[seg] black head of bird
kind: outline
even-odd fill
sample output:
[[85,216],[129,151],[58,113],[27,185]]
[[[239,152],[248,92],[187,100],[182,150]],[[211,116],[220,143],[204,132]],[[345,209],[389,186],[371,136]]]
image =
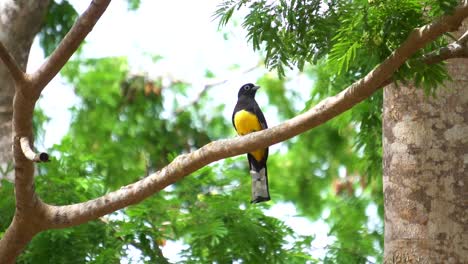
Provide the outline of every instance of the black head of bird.
[[248,84],[244,84],[240,89],[238,94],[238,98],[242,96],[245,96],[254,98],[255,95],[257,90],[261,87],[259,86],[257,86],[251,83],[246,83]]

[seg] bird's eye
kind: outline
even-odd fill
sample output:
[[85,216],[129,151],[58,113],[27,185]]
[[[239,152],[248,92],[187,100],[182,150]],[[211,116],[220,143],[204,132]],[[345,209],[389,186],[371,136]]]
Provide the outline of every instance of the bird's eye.
[[248,85],[244,86],[244,90],[250,90],[250,86],[246,86]]

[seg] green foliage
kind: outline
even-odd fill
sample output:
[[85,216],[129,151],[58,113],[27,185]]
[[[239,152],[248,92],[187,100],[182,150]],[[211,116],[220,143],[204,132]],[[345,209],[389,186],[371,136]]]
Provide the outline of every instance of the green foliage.
[[369,206],[370,202],[365,194],[360,197],[343,200],[338,199],[330,204],[331,210],[328,218],[331,229],[330,233],[335,235],[336,239],[329,247],[330,249],[324,259],[323,263],[368,263],[370,255],[379,260],[379,264],[382,261],[381,254],[383,247],[377,244],[383,235],[382,229],[374,231],[367,227],[368,217],[362,213]]
[[[314,63],[318,66],[311,68],[309,72],[315,78],[315,87],[307,104],[311,106],[326,98],[335,94],[366,74],[393,52],[407,37],[412,30],[451,10],[455,6],[456,2],[424,1],[335,1],[319,4],[313,1],[225,1],[218,10],[221,25],[226,23],[233,15],[235,10],[245,7],[248,11],[243,25],[247,30],[254,49],[264,50],[266,54],[266,65],[270,68],[275,68],[280,76],[286,75],[283,67],[297,66],[301,71],[306,63]],[[336,180],[340,170],[345,169],[348,175],[359,175],[361,184],[372,196],[378,207],[379,216],[383,217],[381,170],[382,151],[381,132],[382,94],[377,93],[344,115],[329,123],[301,136],[289,146],[287,153],[278,158],[278,162],[283,168],[282,178],[291,179],[287,182],[271,183],[284,195],[284,199],[294,201],[303,212],[313,219],[319,219],[325,208],[333,208],[329,197],[324,190]],[[382,246],[381,232],[373,233],[363,231],[360,224],[349,226],[345,219],[334,223],[335,227],[330,233],[338,238],[330,248],[324,261],[335,263],[357,263],[367,261],[367,256],[378,256]],[[422,87],[429,94],[449,78],[443,64],[427,65],[420,60],[422,54],[439,48],[447,44],[444,38],[439,38],[408,61],[395,75],[396,79],[405,82],[412,79],[417,87]],[[365,217],[365,205],[359,208],[353,207],[354,212]],[[307,14],[314,14],[312,19],[302,14],[301,8],[307,8]],[[330,223],[341,217],[331,215],[326,221]],[[349,247],[348,241],[362,241],[366,243],[350,244],[357,247]],[[270,98],[271,103],[284,104],[284,100],[276,102]],[[298,160],[291,157],[308,157],[304,160]],[[279,162],[279,160],[294,160],[294,162]],[[370,200],[360,201],[369,206]],[[307,149],[321,149],[312,153]],[[342,199],[340,203],[346,203],[348,199]],[[269,86],[276,87],[273,83],[269,82]],[[294,17],[302,18],[295,22]],[[307,37],[309,32],[314,37]],[[349,223],[360,223],[353,220]]]
[[[296,67],[302,71],[306,63],[317,63],[320,58],[326,62],[328,69],[338,75],[348,72],[355,74],[357,78],[361,77],[391,54],[406,38],[413,29],[423,25],[441,15],[452,12],[458,1],[452,0],[441,1],[431,0],[395,0],[383,1],[379,0],[369,1],[365,0],[355,1],[306,1],[302,0],[288,1],[267,1],[229,0],[220,4],[215,14],[219,19],[220,26],[226,25],[236,10],[243,8],[248,9],[243,25],[247,30],[248,38],[251,42],[254,50],[264,50],[266,66],[271,69],[276,69],[280,77],[285,76],[285,67],[289,68]],[[427,65],[420,62],[421,52],[400,69],[396,76],[398,80],[415,80],[417,86],[425,89],[427,93],[432,93],[448,76],[442,64]],[[429,46],[425,51],[436,50],[447,43],[441,37]]]
[[[370,257],[378,258],[381,251],[381,236],[362,228],[362,224],[368,220],[365,210],[372,200],[358,192],[376,194],[366,186],[361,187],[358,181],[369,176],[362,169],[368,160],[352,150],[356,144],[358,115],[348,113],[329,123],[286,143],[284,147],[287,151],[270,155],[269,168],[273,200],[294,202],[301,214],[313,220],[322,218],[333,227],[329,235],[338,238],[328,249],[324,260],[309,254],[313,237],[301,237],[279,220],[263,215],[262,209],[269,205],[249,206],[250,183],[244,158],[227,160],[199,171],[139,204],[120,211],[103,222],[93,222],[76,229],[46,232],[32,242],[23,258],[24,263],[29,263],[32,258],[40,260],[41,247],[47,240],[100,245],[113,245],[102,252],[100,248],[79,247],[69,256],[59,256],[60,252],[45,251],[59,261],[68,261],[73,258],[78,262],[100,263],[99,256],[108,254],[118,259],[127,254],[126,249],[131,246],[137,248],[142,254],[140,261],[150,263],[166,262],[161,252],[166,240],[183,241],[188,247],[181,253],[186,263],[228,263],[234,260],[246,263],[265,261],[269,263],[316,263],[349,257],[359,263]],[[42,167],[37,182],[37,191],[45,201],[58,204],[74,203],[87,200],[134,181],[165,165],[180,153],[196,149],[212,140],[232,135],[230,120],[220,115],[224,106],[213,104],[209,94],[203,96],[198,103],[178,111],[180,106],[174,98],[188,98],[191,85],[176,80],[163,88],[161,79],[150,80],[143,76],[128,76],[128,67],[125,58],[105,58],[101,59],[81,59],[68,63],[61,73],[74,87],[81,100],[80,106],[72,110],[73,120],[69,134],[52,151],[59,159]],[[279,80],[267,74],[258,81],[264,88],[272,108],[276,110],[280,119],[290,118],[305,101],[295,90],[288,89],[286,79]],[[306,103],[310,105],[339,90],[335,85],[339,83],[343,87],[356,76],[349,74],[338,78],[323,67],[318,67],[314,74],[319,88],[310,87],[312,100]],[[343,169],[350,175],[359,175],[350,193],[339,192],[331,187]],[[323,217],[324,212],[345,203],[361,205],[351,208],[353,219],[345,218],[338,214]],[[99,236],[82,239],[80,233],[90,229],[92,224]],[[348,242],[354,240],[361,241],[353,247]],[[68,190],[57,195],[54,190]],[[361,148],[369,146],[366,140]],[[167,102],[173,102],[167,109]],[[370,124],[377,125],[374,119]],[[363,118],[367,117],[362,109]]]
[[0,209],[2,213],[0,215],[0,239],[3,235],[3,231],[7,229],[13,218],[15,208],[14,201],[14,188],[12,184],[4,180],[3,179],[0,183],[2,184],[0,188],[0,197],[2,197],[2,199],[0,199]]
[[[144,76],[135,76],[125,79],[127,72],[127,65],[125,60],[121,58],[107,58],[109,59],[78,61],[69,63],[62,73],[75,87],[76,91],[82,98],[81,108],[73,111],[75,121],[70,132],[69,142],[73,142],[74,151],[88,153],[92,149],[93,155],[80,155],[81,164],[86,164],[84,173],[89,174],[96,170],[111,186],[118,187],[130,181],[136,180],[150,170],[158,169],[169,162],[173,153],[178,153],[200,147],[208,142],[208,138],[205,132],[193,127],[186,127],[191,118],[191,112],[185,112],[172,119],[161,118],[164,112],[160,81],[147,80]],[[187,84],[176,82],[163,89],[169,89],[183,93]],[[84,137],[79,135],[93,134],[95,137]],[[113,159],[116,163],[108,163]]]
[[44,50],[46,56],[50,55],[54,51],[56,47],[67,33],[71,27],[74,23],[78,15],[72,5],[66,0],[58,2],[56,1],[51,1],[48,11],[45,17],[44,23],[39,35],[40,44]]
[[284,119],[288,119],[294,116],[296,109],[293,109],[293,104],[290,103],[291,100],[297,99],[297,95],[292,92],[288,94],[289,90],[286,89],[286,83],[282,80],[275,78],[271,75],[265,75],[256,82],[262,87],[264,87],[266,92],[270,103],[276,106],[281,106],[278,112],[279,118]]
[[122,246],[123,242],[113,236],[109,226],[95,221],[87,224],[68,229],[56,231],[47,231],[42,233],[35,237],[23,254],[18,258],[17,263],[102,263],[118,263],[123,253]]
[[[265,216],[258,208],[250,206],[245,209],[239,208],[239,201],[226,196],[206,196],[197,209],[192,211],[187,215],[189,222],[197,225],[197,230],[191,233],[188,239],[191,248],[185,251],[187,263],[230,263],[233,261],[237,261],[245,263],[298,263],[299,260],[309,259],[309,257],[301,256],[296,256],[297,253],[304,253],[299,249],[287,248],[283,245],[287,243],[286,237],[294,235],[293,231],[277,219]],[[212,206],[216,209],[212,211],[208,205]]]
[[129,10],[133,10],[134,11],[138,9],[141,3],[141,0],[127,0],[128,2],[128,6]]
[[[18,263],[90,263],[117,262],[128,254],[128,247],[137,248],[141,254],[140,263],[167,263],[161,251],[167,240],[182,241],[189,247],[181,253],[185,263],[230,263],[234,260],[245,263],[257,263],[262,260],[271,263],[314,263],[318,261],[307,254],[313,237],[298,235],[281,221],[264,215],[262,211],[268,204],[255,206],[248,204],[250,197],[250,180],[245,157],[238,159],[230,159],[202,169],[142,202],[103,218],[74,228],[44,232],[34,238],[20,258]],[[232,134],[231,121],[217,114],[223,106],[206,104],[190,106],[175,114],[179,106],[174,103],[169,109],[163,107],[165,100],[171,100],[172,96],[184,97],[192,85],[177,81],[163,87],[160,79],[150,80],[143,76],[128,76],[128,67],[125,58],[105,58],[101,59],[80,59],[68,63],[61,73],[74,87],[81,100],[80,104],[72,110],[73,121],[69,132],[62,142],[49,151],[57,158],[49,163],[40,165],[36,180],[37,192],[44,201],[55,204],[67,204],[85,201],[102,195],[125,184],[130,183],[165,165],[178,154],[198,148],[212,140]],[[7,199],[0,205],[5,217],[1,223],[7,225],[13,213],[13,202]],[[12,197],[12,185],[7,183],[0,191],[5,192],[5,197]],[[38,118],[37,127],[45,119]]]
[[[269,162],[270,187],[274,202],[250,206],[250,180],[245,156],[223,160],[198,171],[138,204],[78,227],[41,233],[28,246],[17,263],[115,263],[124,257],[129,258],[128,248],[136,248],[141,254],[139,263],[168,263],[162,253],[167,241],[182,241],[186,246],[181,255],[184,263],[381,263],[383,226],[381,114],[382,110],[382,93],[377,93],[352,109],[327,123],[282,144],[277,152],[271,151]],[[230,118],[222,115],[225,106],[206,93],[195,103],[188,106],[179,102],[192,100],[193,88],[191,84],[176,80],[163,84],[162,78],[149,79],[143,75],[130,75],[126,58],[78,59],[63,68],[62,75],[74,88],[81,101],[72,111],[73,118],[69,132],[61,143],[49,150],[55,158],[52,162],[39,165],[36,181],[37,191],[44,201],[55,204],[69,204],[89,200],[142,178],[166,165],[177,155],[197,149],[211,141],[233,135]],[[269,104],[262,107],[265,113],[275,113],[280,122],[342,90],[378,65],[404,41],[413,28],[423,25],[436,17],[452,11],[457,1],[416,0],[302,1],[265,1],[232,0],[221,3],[217,12],[221,26],[226,25],[239,9],[246,8],[248,12],[243,24],[254,49],[265,51],[266,66],[277,71],[282,78],[269,74],[256,81],[264,88],[258,93],[266,93]],[[292,202],[302,216],[327,223],[332,243],[324,247],[325,255],[320,257],[310,253],[314,236],[301,236],[280,220],[264,215],[264,210],[279,202]],[[402,66],[395,77],[400,82],[412,80],[430,94],[448,76],[443,64],[427,65],[420,62],[421,55],[447,44],[441,37],[428,46]],[[52,2],[42,34],[42,45],[49,54],[71,25],[76,14],[67,1]],[[14,213],[12,184],[4,181],[0,193],[0,230],[6,229]],[[313,86],[291,88],[287,68],[297,67],[315,81]],[[48,119],[39,111],[35,117],[35,132],[41,134],[41,124]],[[130,10],[137,8],[141,1],[128,0]],[[214,72],[206,70],[205,78],[215,78]],[[377,208],[377,215],[368,214],[369,208]],[[156,64],[159,57],[153,56]]]
[[330,33],[339,26],[338,15],[331,13],[323,13],[321,10],[322,2],[317,0],[311,1],[250,1],[243,0],[239,1],[224,1],[219,7],[215,14],[220,20],[220,26],[224,25],[228,22],[235,10],[245,7],[249,9],[249,14],[245,17],[243,25],[248,30],[248,38],[252,43],[254,50],[265,49],[265,60],[268,68],[277,70],[280,76],[284,76],[286,67],[291,68],[293,64],[302,70],[306,62],[318,59],[329,49]]

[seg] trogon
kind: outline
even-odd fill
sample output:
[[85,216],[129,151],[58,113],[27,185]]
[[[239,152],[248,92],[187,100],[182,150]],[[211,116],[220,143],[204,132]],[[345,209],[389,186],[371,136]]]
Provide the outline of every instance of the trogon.
[[[249,82],[241,87],[238,93],[238,100],[233,112],[232,118],[232,122],[239,136],[242,136],[253,132],[262,130],[268,127],[264,116],[259,106],[255,100],[255,94],[260,87]],[[270,200],[267,171],[268,148],[260,149],[247,154],[252,180],[252,198],[251,203],[257,203]]]

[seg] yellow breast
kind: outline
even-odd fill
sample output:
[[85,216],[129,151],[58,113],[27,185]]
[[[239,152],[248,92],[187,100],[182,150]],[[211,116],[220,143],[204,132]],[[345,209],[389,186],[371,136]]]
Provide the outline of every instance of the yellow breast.
[[[241,110],[236,113],[234,117],[234,122],[236,129],[237,133],[242,136],[253,132],[262,130],[261,124],[260,123],[256,115],[252,113],[245,110]],[[256,151],[249,153],[252,154],[257,161],[259,161],[263,159],[265,152],[265,150],[256,150]]]
[[249,134],[249,133],[257,131],[262,130],[261,125],[256,115],[252,113],[245,110],[241,110],[236,113],[234,117],[234,123],[238,134],[241,135]]

